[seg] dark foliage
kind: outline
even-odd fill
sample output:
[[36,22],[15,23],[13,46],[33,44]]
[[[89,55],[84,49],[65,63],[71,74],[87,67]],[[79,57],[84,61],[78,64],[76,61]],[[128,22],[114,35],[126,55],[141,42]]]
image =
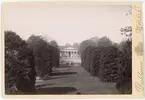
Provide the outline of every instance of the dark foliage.
[[31,93],[35,92],[35,86],[34,88],[35,82],[35,78],[36,74],[35,69],[34,56],[32,50],[29,49],[26,42],[19,37],[15,32],[9,31],[5,31],[5,90],[6,94],[14,94],[18,92],[19,94],[20,92],[27,93]]
[[120,67],[119,65],[118,67],[118,73],[117,71],[118,75],[118,78],[116,82],[117,85],[116,86],[118,90],[122,93],[131,93],[132,91],[132,42],[130,41],[124,41],[126,42],[122,42],[120,45],[120,47],[121,53],[119,59],[120,57],[119,62]]
[[81,56],[84,51],[86,47],[87,48],[89,46],[96,46],[97,44],[92,40],[86,40],[80,43],[78,52]]
[[116,49],[116,47],[112,45],[113,46],[104,47],[102,51],[101,52],[100,59],[99,64],[100,62],[99,66],[100,64],[99,72],[99,76],[102,81],[111,82],[115,82],[117,78],[118,74],[117,76],[118,65],[118,61],[120,53],[118,49],[117,47]]
[[107,37],[103,37],[98,40],[97,43],[90,42],[90,40],[83,41],[80,45],[81,49],[80,47],[81,61],[82,61],[81,66],[85,68],[91,75],[99,77],[101,81],[108,82],[114,82],[116,83],[116,87],[120,93],[131,93],[132,89],[131,82],[132,84],[132,61],[132,53],[131,49],[132,45],[131,46],[131,41],[125,41],[119,44],[113,44]]
[[59,65],[59,60],[60,56],[59,52],[60,52],[58,45],[56,42],[56,40],[55,42],[54,40],[50,42],[50,44],[52,47],[53,52],[51,53],[53,53],[52,58],[52,62],[53,60],[52,65],[54,67],[58,67]]
[[36,36],[32,35],[33,36],[30,36],[28,40],[27,40],[29,48],[31,48],[33,51],[35,56],[35,60],[36,68],[37,76],[41,77],[42,79],[46,79],[52,72],[52,67],[58,67],[59,65],[59,51],[57,43],[54,41],[50,42],[50,44],[46,41],[40,36]]

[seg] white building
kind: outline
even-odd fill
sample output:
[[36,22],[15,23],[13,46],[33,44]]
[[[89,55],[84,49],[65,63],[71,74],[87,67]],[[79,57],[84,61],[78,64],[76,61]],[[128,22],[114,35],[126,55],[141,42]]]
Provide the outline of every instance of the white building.
[[75,63],[80,63],[81,61],[80,57],[78,53],[78,49],[77,48],[69,47],[67,48],[60,49],[60,61],[63,61]]

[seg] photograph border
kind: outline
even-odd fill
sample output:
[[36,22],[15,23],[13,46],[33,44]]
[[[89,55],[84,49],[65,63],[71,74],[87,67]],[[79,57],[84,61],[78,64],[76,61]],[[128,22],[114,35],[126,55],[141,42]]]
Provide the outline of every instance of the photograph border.
[[[138,45],[140,46],[142,46],[138,44],[141,43],[143,44],[143,24],[142,15],[143,17],[142,10],[142,3],[140,2],[3,2],[1,6],[2,6],[2,31],[1,29],[2,33],[2,94],[4,98],[71,98],[99,98],[117,98],[115,97],[124,98],[128,98],[143,97],[144,93],[143,88],[144,88],[143,78],[143,51],[142,49],[141,55],[138,55],[135,49]],[[3,7],[6,5],[19,5],[17,4],[22,5],[28,4],[31,5],[49,5],[47,6],[56,5],[69,5],[73,6],[77,5],[82,6],[92,6],[97,5],[95,6],[102,5],[128,5],[132,6],[132,94],[107,94],[99,95],[101,94],[85,95],[47,95],[5,95],[5,77],[4,79],[5,72],[4,74],[5,66],[5,61],[4,59],[5,55],[4,46],[5,48],[4,41],[4,20],[4,12],[5,14]],[[142,48],[143,49],[143,46]]]

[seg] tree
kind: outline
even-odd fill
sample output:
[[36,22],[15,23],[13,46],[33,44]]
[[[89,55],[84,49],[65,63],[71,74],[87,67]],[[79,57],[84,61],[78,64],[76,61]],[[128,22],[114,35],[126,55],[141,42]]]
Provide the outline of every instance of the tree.
[[125,27],[120,29],[121,35],[125,35],[128,39],[128,41],[131,41],[132,37],[132,27],[131,26],[127,26]]
[[[132,27],[131,26],[127,26],[125,27],[120,29],[121,35],[125,35],[128,39],[128,41],[131,41],[132,39]],[[132,15],[132,10],[131,9],[127,11],[129,12],[126,13],[126,16]]]
[[[36,74],[35,69],[34,56],[32,50],[28,48],[28,47],[27,43],[18,36],[15,32],[9,31],[5,31],[5,86],[6,94],[13,94],[19,91],[19,93],[21,92],[26,93],[30,93],[35,92],[35,78]],[[27,88],[25,87],[26,85],[27,87]]]
[[[127,41],[123,41],[118,45],[120,46],[118,46],[121,51],[120,56],[119,63],[117,64],[121,66],[118,67],[118,78],[115,83],[116,83],[116,87],[120,93],[127,94],[131,94],[132,92],[132,28],[131,26],[127,26],[125,27],[120,29],[121,34],[126,36],[128,40]],[[132,14],[132,10],[130,9],[126,14],[126,16],[130,15]],[[135,50],[136,51],[138,51],[139,49],[139,53],[141,51],[140,47],[138,50],[137,49],[136,47]]]
[[50,42],[50,45],[53,46],[53,53],[52,60],[53,60],[52,64],[54,67],[58,67],[59,66],[60,52],[59,47],[56,41],[54,41],[54,40]]
[[112,45],[112,41],[108,38],[106,36],[101,38],[98,40],[98,46],[100,46],[107,47]]
[[90,38],[90,41],[91,39],[94,43],[98,44],[98,42],[99,38],[95,36],[95,37]]
[[118,68],[118,79],[116,81],[116,86],[119,91],[119,92],[123,93],[127,93],[125,92],[131,93],[132,91],[132,42],[130,41],[122,41],[120,44],[119,48],[121,52],[120,54],[119,61],[118,65],[120,65]]
[[100,62],[99,66],[100,64],[99,71],[99,75],[98,75],[100,79],[100,80],[108,82],[115,82],[118,76],[117,74],[118,72],[117,73],[118,67],[118,61],[120,52],[118,48],[113,45],[111,46],[112,45],[104,47],[103,47],[102,51],[100,53],[100,57],[99,61],[100,59],[99,64]]
[[82,41],[80,44],[79,48],[78,53],[81,55],[84,50],[89,46],[96,46],[96,43],[91,40],[84,40],[86,41]]
[[53,39],[50,43],[50,45],[56,48],[58,48],[58,45],[56,41],[54,40]]
[[74,43],[73,46],[75,48],[79,48],[79,44],[78,43]]
[[36,71],[38,76],[42,78],[46,76],[44,75],[46,75],[50,73],[51,73],[52,65],[52,47],[53,46],[49,45],[49,43],[44,40],[43,39],[41,36],[37,36],[33,35],[29,37],[27,41],[29,48],[31,48],[33,50],[35,57]]
[[43,79],[47,78],[45,77],[52,73],[52,67],[54,66],[58,66],[59,64],[59,49],[57,48],[58,46],[56,42],[55,41],[51,41],[51,43],[49,43],[46,41],[40,36],[36,36],[32,35],[32,37],[31,35],[27,41],[29,46],[33,51],[35,56],[35,60],[36,66],[37,75]]
[[71,47],[71,44],[67,43],[66,42],[65,47]]

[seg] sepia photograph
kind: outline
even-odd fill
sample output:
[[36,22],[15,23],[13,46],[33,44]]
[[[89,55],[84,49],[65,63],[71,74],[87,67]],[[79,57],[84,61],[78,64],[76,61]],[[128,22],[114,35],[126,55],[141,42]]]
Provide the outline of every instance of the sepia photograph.
[[60,4],[38,3],[9,3],[3,5],[2,9],[3,11],[4,50],[4,94],[7,95],[66,95],[97,95],[102,94],[107,95],[132,94],[132,5],[88,5],[86,4],[82,5],[77,3],[73,5],[69,4],[59,5]]

